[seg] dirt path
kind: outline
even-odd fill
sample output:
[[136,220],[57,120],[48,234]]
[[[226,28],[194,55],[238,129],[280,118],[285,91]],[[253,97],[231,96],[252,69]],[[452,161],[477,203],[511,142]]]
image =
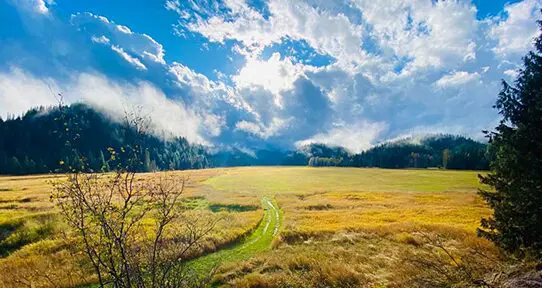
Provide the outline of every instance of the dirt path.
[[252,234],[242,241],[234,245],[211,254],[201,257],[189,262],[189,265],[201,273],[208,273],[212,268],[221,263],[235,262],[245,260],[262,252],[269,250],[272,242],[279,230],[281,222],[281,215],[278,206],[275,201],[268,197],[264,197],[260,200],[264,209],[264,214],[262,220],[255,231]]

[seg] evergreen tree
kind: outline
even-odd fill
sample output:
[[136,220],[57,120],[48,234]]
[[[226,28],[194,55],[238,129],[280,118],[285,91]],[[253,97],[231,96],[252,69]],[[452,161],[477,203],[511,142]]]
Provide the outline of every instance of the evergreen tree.
[[101,170],[105,172],[110,171],[110,166],[109,168],[108,160],[107,162],[103,153],[104,152],[100,150],[100,158]]
[[23,173],[23,169],[21,163],[20,165],[20,161],[16,158],[18,157],[13,156],[11,159],[10,168],[10,172],[14,174],[21,174]]
[[144,167],[145,171],[152,171],[151,168],[150,152],[149,152],[147,148],[145,151],[144,163]]
[[[496,154],[491,166],[492,171],[487,177],[481,177],[481,182],[492,187],[495,191],[480,191],[480,193],[494,210],[493,216],[483,220],[478,234],[495,242],[505,249],[518,255],[523,256],[529,254],[542,258],[542,36],[536,40],[535,51],[530,52],[524,59],[524,64],[513,86],[503,81],[503,88],[496,103],[495,107],[503,117],[495,132],[489,133],[490,143]],[[539,22],[540,27],[542,31],[542,22]]]

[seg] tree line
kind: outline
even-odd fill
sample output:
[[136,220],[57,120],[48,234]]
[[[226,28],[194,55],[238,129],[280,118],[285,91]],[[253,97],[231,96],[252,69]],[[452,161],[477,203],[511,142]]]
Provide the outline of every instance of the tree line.
[[[145,133],[139,141],[142,148],[138,150],[140,162],[134,167],[138,171],[156,171],[218,167],[266,165],[369,167],[396,168],[416,168],[439,167],[454,169],[489,169],[489,155],[487,145],[464,137],[448,135],[439,135],[427,138],[416,144],[406,141],[393,142],[380,145],[358,154],[353,154],[341,147],[331,147],[321,144],[312,144],[287,151],[280,149],[259,149],[251,153],[233,148],[212,153],[204,146],[189,143],[184,137],[173,137],[167,140]],[[110,171],[122,157],[111,162],[111,152],[121,153],[135,136],[136,131],[125,123],[113,120],[88,105],[79,103],[66,106],[42,107],[29,110],[23,116],[0,119],[0,174],[12,174],[16,175],[61,172],[74,166],[84,156],[87,171]],[[76,141],[67,141],[58,135],[69,132],[76,137]]]
[[431,167],[448,169],[467,170],[488,170],[491,157],[492,157],[487,145],[462,136],[446,135],[437,135],[423,139],[416,143],[406,140],[382,144],[355,155],[350,160],[352,166],[359,167],[403,168],[427,168]]

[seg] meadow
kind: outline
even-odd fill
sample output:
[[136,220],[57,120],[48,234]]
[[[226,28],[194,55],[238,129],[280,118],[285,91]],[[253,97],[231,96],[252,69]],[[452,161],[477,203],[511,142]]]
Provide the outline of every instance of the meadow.
[[[221,264],[213,279],[213,286],[256,287],[426,287],[430,284],[449,283],[467,283],[475,278],[485,279],[504,263],[499,251],[489,242],[475,236],[481,218],[492,213],[476,193],[480,186],[476,171],[417,170],[398,170],[342,168],[276,167],[248,167],[183,171],[174,173],[191,176],[184,197],[186,206],[207,217],[220,217],[224,219],[193,256],[192,265],[202,271]],[[52,180],[62,180],[62,176],[42,176],[6,177],[0,177],[0,282],[6,287],[71,287],[91,284],[95,280],[85,266],[74,260],[83,257],[71,248],[66,228],[49,198]],[[141,180],[154,174],[141,174]]]

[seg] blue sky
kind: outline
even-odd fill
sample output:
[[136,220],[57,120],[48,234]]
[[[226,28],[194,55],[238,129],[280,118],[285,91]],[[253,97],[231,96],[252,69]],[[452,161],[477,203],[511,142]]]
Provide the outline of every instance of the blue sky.
[[68,103],[83,101],[103,111],[116,120],[126,108],[142,106],[152,118],[154,132],[164,137],[183,136],[191,141],[219,148],[235,147],[245,149],[272,147],[288,148],[314,142],[343,146],[355,152],[392,139],[436,133],[452,133],[483,139],[480,131],[493,128],[500,119],[492,107],[500,88],[500,80],[513,81],[523,55],[532,48],[532,39],[539,34],[535,20],[540,18],[541,0],[465,0],[445,1],[423,0],[234,0],[212,1],[178,0],[87,1],[55,0],[0,0],[0,116],[17,115],[34,106],[55,104],[54,94],[61,92]]

